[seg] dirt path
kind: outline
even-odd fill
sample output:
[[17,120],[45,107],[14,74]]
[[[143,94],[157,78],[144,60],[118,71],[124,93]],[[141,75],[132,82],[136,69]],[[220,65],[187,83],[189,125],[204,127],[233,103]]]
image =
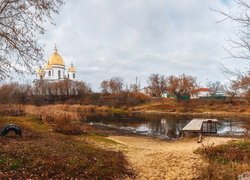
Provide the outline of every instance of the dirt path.
[[207,137],[202,141],[204,142],[199,144],[195,141],[198,139],[186,139],[177,141],[173,141],[169,142],[145,137],[139,137],[117,136],[111,136],[107,138],[117,142],[121,144],[115,147],[124,152],[133,168],[137,174],[136,179],[189,179],[193,179],[197,178],[197,172],[204,164],[199,155],[193,153],[194,150],[203,145],[210,145],[214,143],[215,145],[223,143],[233,139],[228,138],[214,137]]

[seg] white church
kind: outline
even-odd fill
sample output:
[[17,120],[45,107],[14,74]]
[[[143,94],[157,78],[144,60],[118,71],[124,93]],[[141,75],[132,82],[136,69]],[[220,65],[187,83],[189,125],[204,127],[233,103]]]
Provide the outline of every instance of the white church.
[[57,48],[55,47],[54,53],[51,55],[47,63],[44,68],[40,67],[37,71],[37,80],[43,80],[51,82],[55,82],[66,79],[72,80],[76,80],[76,73],[77,73],[76,69],[73,65],[73,63],[72,62],[70,67],[66,69],[66,67],[63,59],[59,53],[58,52]]

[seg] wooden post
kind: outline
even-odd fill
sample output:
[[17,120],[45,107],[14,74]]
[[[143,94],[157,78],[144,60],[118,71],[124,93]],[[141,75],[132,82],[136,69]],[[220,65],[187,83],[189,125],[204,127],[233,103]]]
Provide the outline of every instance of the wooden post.
[[217,135],[217,122],[215,122],[215,132]]
[[201,143],[202,141],[202,133],[200,131],[197,143]]

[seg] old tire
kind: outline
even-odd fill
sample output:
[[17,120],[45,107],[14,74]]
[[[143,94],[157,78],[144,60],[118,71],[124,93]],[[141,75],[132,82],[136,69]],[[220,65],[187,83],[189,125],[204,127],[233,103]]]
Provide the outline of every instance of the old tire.
[[10,131],[14,131],[16,135],[21,136],[22,136],[22,132],[21,128],[13,124],[7,124],[9,125],[5,125],[1,131],[0,136],[6,136]]

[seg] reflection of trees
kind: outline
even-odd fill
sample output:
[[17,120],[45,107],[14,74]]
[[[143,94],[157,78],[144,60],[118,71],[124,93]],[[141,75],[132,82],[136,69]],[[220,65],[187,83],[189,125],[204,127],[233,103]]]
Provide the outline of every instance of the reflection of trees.
[[182,129],[188,122],[191,118],[190,117],[180,116],[170,116],[154,114],[154,115],[150,114],[144,115],[124,115],[118,114],[120,115],[113,115],[108,114],[104,115],[100,115],[89,117],[88,116],[89,121],[93,120],[95,122],[111,125],[114,125],[118,127],[129,127],[137,129],[144,129],[158,135],[166,135],[170,138],[175,138],[179,137]]
[[181,116],[175,116],[157,115],[149,115],[145,118],[150,121],[150,128],[152,132],[164,135],[166,135],[171,138],[175,138],[179,137],[182,129],[188,122],[190,118],[191,117]]
[[179,127],[179,122],[173,119],[169,119],[161,118],[163,119],[153,120],[151,121],[150,126],[151,131],[158,134],[165,135],[166,135],[171,138],[176,138],[178,134],[178,132],[182,129],[180,128]]

